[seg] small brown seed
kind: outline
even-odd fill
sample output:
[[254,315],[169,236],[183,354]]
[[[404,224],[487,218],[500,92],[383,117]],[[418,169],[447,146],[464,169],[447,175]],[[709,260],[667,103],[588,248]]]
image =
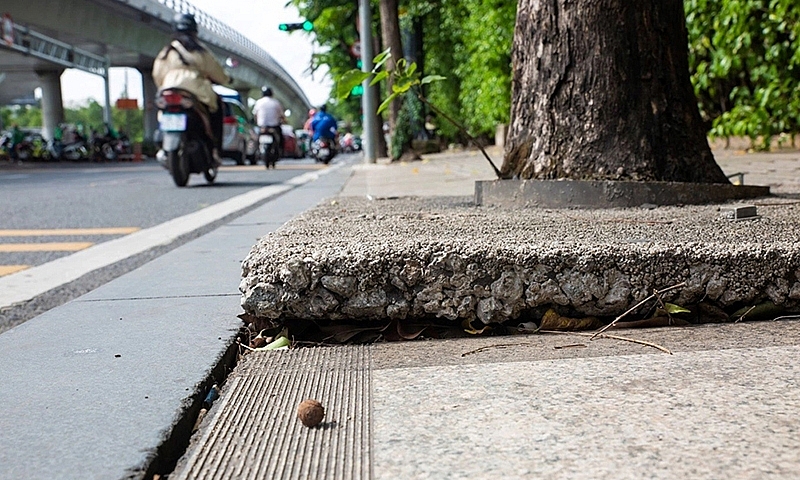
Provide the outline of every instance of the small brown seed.
[[312,399],[306,399],[298,405],[297,413],[298,417],[306,427],[315,427],[321,422],[324,416],[324,408],[320,402]]

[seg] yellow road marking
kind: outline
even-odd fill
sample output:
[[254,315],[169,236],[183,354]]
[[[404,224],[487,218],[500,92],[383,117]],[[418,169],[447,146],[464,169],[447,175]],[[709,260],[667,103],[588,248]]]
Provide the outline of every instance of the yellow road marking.
[[51,243],[40,243],[18,244],[0,244],[0,252],[31,252],[54,251],[77,251],[85,249],[95,244],[91,242],[53,242]]
[[[279,162],[274,169],[278,170],[319,170],[327,168],[329,165],[319,164],[310,164],[290,165],[286,164],[282,165]],[[225,171],[267,171],[265,165],[252,165],[240,166],[227,165],[220,167],[220,170]]]
[[40,236],[54,236],[93,235],[124,235],[133,233],[141,229],[138,227],[112,227],[110,228],[76,228],[54,229],[21,229],[15,230],[11,229],[5,230],[0,230],[0,237],[17,237]]
[[27,265],[0,265],[0,277],[18,272],[30,267]]

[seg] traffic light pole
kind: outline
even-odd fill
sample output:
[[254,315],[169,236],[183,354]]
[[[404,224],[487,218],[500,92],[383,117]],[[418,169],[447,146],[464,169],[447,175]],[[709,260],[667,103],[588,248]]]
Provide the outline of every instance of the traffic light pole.
[[[362,108],[363,112],[364,142],[363,141],[364,163],[376,163],[376,141],[378,132],[376,122],[376,100],[370,85],[371,77],[363,82]],[[373,68],[373,57],[371,25],[372,25],[370,6],[369,0],[359,0],[359,17],[361,28],[360,36],[362,67],[362,72],[371,72]]]

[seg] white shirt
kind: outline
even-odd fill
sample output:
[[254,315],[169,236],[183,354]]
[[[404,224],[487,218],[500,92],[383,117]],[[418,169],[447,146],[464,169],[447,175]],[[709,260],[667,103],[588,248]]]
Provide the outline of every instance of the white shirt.
[[270,126],[276,126],[280,125],[283,115],[284,110],[279,101],[271,97],[264,96],[256,101],[253,110],[255,117],[257,126],[261,127]]

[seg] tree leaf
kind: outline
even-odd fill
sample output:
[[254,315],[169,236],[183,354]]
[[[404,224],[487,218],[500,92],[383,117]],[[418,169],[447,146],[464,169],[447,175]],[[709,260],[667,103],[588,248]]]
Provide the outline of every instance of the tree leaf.
[[389,76],[389,72],[384,70],[376,74],[375,76],[370,83],[370,87],[375,85]]
[[361,84],[365,80],[371,76],[371,73],[353,69],[346,72],[341,76],[336,84],[335,94],[338,99],[342,100],[348,97],[352,89],[356,86]]
[[380,53],[374,57],[373,62],[374,63],[373,72],[377,72],[391,56],[390,49],[386,49],[386,50]]
[[675,304],[669,303],[665,303],[664,306],[665,306],[665,310],[668,314],[673,315],[671,314],[687,313],[691,313],[691,311],[681,306]]
[[393,100],[398,96],[398,92],[394,92],[385,99],[378,108],[377,113],[377,114],[381,114],[383,111],[387,109]]
[[421,80],[421,84],[423,85],[431,83],[435,81],[447,80],[446,79],[446,77],[438,75],[428,75]]

